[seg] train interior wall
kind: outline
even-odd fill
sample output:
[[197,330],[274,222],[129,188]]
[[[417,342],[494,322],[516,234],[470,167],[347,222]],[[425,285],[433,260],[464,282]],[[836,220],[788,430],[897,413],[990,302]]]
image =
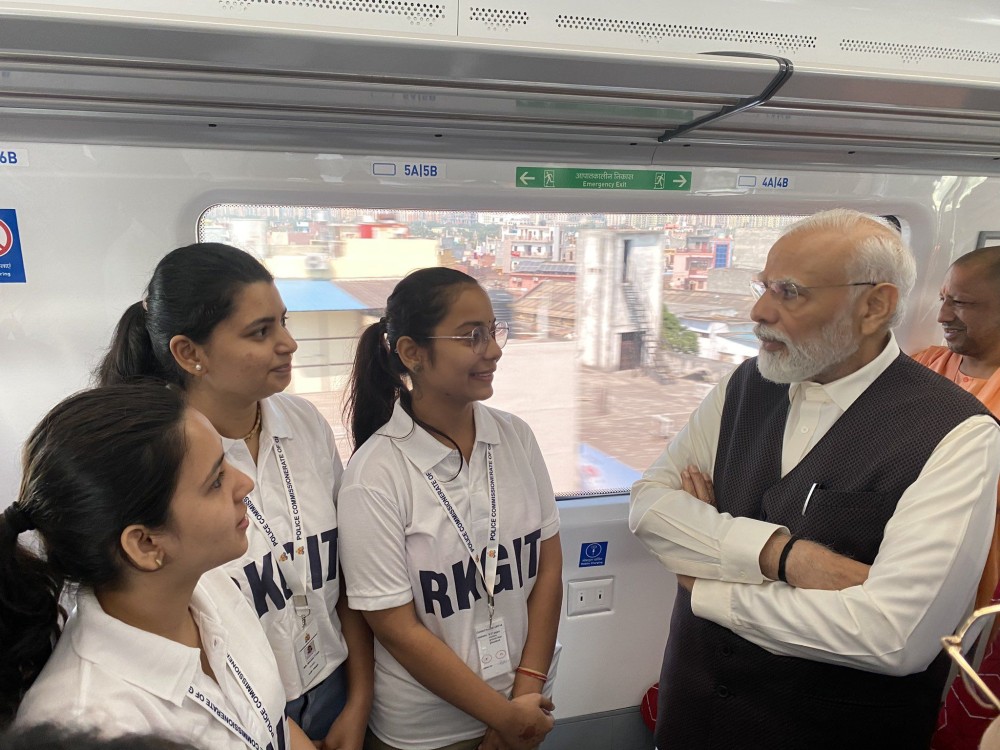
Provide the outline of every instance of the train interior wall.
[[[56,401],[86,385],[122,309],[139,298],[154,265],[170,248],[196,241],[199,215],[216,203],[513,211],[524,210],[677,213],[801,214],[839,205],[900,217],[918,259],[920,274],[907,319],[898,333],[903,348],[910,351],[940,339],[934,316],[938,285],[951,259],[974,248],[979,232],[996,229],[1000,178],[849,171],[806,171],[776,162],[767,170],[717,166],[693,166],[690,192],[527,190],[515,187],[515,163],[465,159],[435,160],[444,167],[433,181],[373,175],[373,162],[406,161],[398,156],[263,152],[20,142],[8,145],[23,155],[17,164],[0,165],[0,207],[16,209],[27,282],[0,286],[0,508],[13,501],[19,480],[19,449],[33,425]],[[656,681],[674,594],[675,580],[632,539],[627,527],[627,496],[565,500],[561,504],[565,583],[597,577],[614,579],[612,611],[567,618],[564,610],[560,631],[563,653],[555,695],[558,728],[546,746],[635,750],[652,745],[651,735],[642,727],[637,708],[646,688]],[[788,177],[787,189],[738,189],[740,175]],[[601,568],[581,567],[581,548],[592,542],[607,542],[606,563]],[[501,362],[497,388],[508,388]]]

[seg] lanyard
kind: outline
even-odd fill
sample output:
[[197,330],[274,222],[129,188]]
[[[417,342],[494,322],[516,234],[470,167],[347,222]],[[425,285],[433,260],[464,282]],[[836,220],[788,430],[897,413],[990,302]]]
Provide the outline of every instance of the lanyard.
[[[253,750],[264,750],[261,746],[237,720],[231,717],[211,699],[195,687],[193,683],[188,687],[188,695]],[[277,745],[273,725],[266,709],[250,682],[231,655],[227,652],[227,663],[230,669],[243,688],[249,701],[255,708],[261,717],[272,740],[267,746],[269,750]]]
[[293,524],[293,555],[290,559],[261,511],[256,506],[249,495],[244,498],[244,502],[256,526],[272,546],[277,563],[293,594],[293,605],[300,618],[309,615],[308,601],[305,586],[305,550],[303,546],[303,523],[298,498],[295,491],[293,479],[279,437],[273,435],[274,451]]
[[482,579],[485,588],[489,613],[490,627],[492,626],[495,605],[494,592],[496,576],[499,541],[498,532],[498,517],[494,468],[491,445],[487,443],[486,448],[490,501],[489,534],[486,552],[486,566],[484,570],[465,525],[460,518],[454,506],[450,501],[431,471],[426,471],[425,476],[437,495],[446,513],[470,554],[477,571]]

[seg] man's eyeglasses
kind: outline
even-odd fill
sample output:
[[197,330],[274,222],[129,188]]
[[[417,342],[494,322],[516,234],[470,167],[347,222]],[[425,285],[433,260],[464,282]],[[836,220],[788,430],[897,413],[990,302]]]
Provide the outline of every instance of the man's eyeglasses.
[[[994,604],[974,611],[954,635],[945,636],[941,639],[944,649],[956,663],[960,669],[964,683],[970,695],[983,707],[1000,710],[1000,700],[988,686],[966,658],[965,654],[971,651],[971,647],[982,627],[989,628],[992,622],[991,616],[1000,613],[1000,604]],[[979,637],[989,638],[988,630]]]
[[783,302],[791,302],[797,299],[801,293],[816,289],[859,286],[876,286],[879,282],[856,282],[841,284],[814,286],[808,287],[785,280],[778,280],[766,282],[758,280],[752,280],[749,285],[755,299],[760,299],[768,290],[778,299]]
[[498,346],[502,349],[507,342],[509,331],[509,324],[504,321],[497,321],[491,326],[482,325],[474,327],[469,334],[461,336],[429,336],[428,339],[439,339],[468,340],[474,354],[483,354],[487,349],[491,338],[495,340]]

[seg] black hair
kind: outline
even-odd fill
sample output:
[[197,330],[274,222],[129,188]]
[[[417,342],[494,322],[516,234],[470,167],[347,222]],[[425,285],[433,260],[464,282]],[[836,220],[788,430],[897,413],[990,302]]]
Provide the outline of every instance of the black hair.
[[[170,503],[186,448],[183,420],[185,406],[181,395],[158,381],[96,388],[73,395],[53,408],[32,431],[24,447],[22,477],[17,501],[0,516],[0,727],[13,715],[21,699],[48,659],[65,617],[58,600],[66,584],[77,584],[96,589],[111,589],[120,584],[128,560],[120,543],[121,532],[133,523],[160,529],[168,524]],[[36,529],[43,555],[18,540],[21,532]]]
[[358,342],[345,411],[356,450],[390,419],[396,398],[400,398],[404,407],[417,424],[444,437],[454,444],[451,438],[416,418],[412,411],[409,392],[403,379],[408,372],[396,350],[398,340],[405,336],[422,345],[429,343],[435,328],[446,316],[462,286],[479,284],[473,277],[452,268],[434,267],[413,271],[398,283],[387,300],[385,317],[365,328]]
[[95,373],[99,386],[127,382],[143,377],[155,377],[184,388],[188,375],[176,362],[169,348],[170,340],[177,335],[183,335],[200,344],[208,339],[216,326],[232,314],[237,294],[247,285],[257,282],[273,282],[273,277],[264,265],[247,252],[220,243],[197,243],[173,250],[158,262],[148,286],[146,297],[127,308],[116,328],[108,351]]
[[0,750],[196,750],[192,745],[154,735],[131,734],[113,738],[103,738],[97,730],[80,730],[52,723],[47,723],[23,728],[11,729],[0,735]]
[[902,225],[900,220],[894,215],[882,215],[878,218],[880,218],[897,230],[898,232],[902,232]]

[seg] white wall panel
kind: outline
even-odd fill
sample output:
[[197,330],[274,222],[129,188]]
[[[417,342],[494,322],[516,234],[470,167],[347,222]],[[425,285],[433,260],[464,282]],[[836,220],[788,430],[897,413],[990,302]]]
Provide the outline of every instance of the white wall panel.
[[[667,638],[671,611],[676,592],[676,579],[632,535],[627,526],[628,503],[623,499],[583,499],[560,502],[561,538],[564,560],[564,601],[559,633],[563,649],[553,698],[557,718],[579,716],[637,706],[650,685],[658,681],[663,651]],[[566,583],[595,578],[613,578],[613,611],[566,617]],[[594,542],[608,542],[606,566],[580,568],[581,546]]]
[[932,0],[885,0],[864,4],[843,0],[772,0],[641,1],[613,4],[600,0],[547,0],[543,3],[524,0],[317,0],[95,0],[50,0],[43,2],[24,1],[7,5],[32,11],[123,15],[142,23],[164,18],[173,24],[207,20],[230,25],[267,25],[278,31],[336,29],[471,39],[490,39],[550,46],[567,45],[628,51],[702,53],[715,50],[742,50],[785,56],[799,62],[911,72],[995,76],[1000,67],[1000,51],[995,32],[1000,9],[990,0],[960,0],[943,5]]

